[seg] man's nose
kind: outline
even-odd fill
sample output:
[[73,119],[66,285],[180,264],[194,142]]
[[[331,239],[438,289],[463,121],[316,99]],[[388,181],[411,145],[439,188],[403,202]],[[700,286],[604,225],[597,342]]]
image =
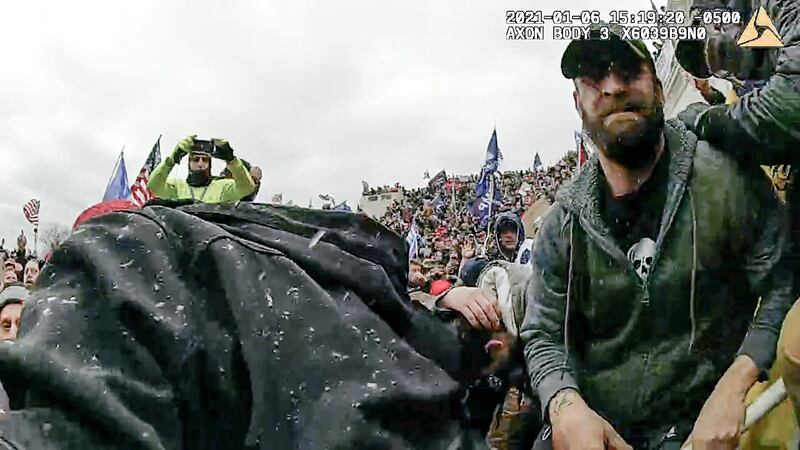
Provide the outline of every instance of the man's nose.
[[598,87],[603,96],[618,96],[626,91],[626,83],[616,74],[610,71],[609,74],[601,80]]

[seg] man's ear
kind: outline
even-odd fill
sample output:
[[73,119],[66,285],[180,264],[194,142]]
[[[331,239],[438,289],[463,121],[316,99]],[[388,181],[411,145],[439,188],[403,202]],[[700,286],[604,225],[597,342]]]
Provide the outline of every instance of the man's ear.
[[574,104],[575,108],[578,113],[579,117],[582,118],[582,110],[580,107],[579,99],[580,99],[578,91],[576,86],[575,90],[573,92],[573,96]]

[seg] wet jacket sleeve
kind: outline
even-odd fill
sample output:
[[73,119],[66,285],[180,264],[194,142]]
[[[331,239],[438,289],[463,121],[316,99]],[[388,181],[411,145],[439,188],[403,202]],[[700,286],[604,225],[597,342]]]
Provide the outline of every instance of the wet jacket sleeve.
[[735,154],[738,158],[761,164],[776,164],[798,159],[800,146],[800,63],[800,3],[792,0],[777,1],[770,14],[785,44],[778,52],[775,71],[763,88],[754,90],[743,96],[731,107],[721,105],[710,108],[698,120],[698,133],[702,139],[708,140],[727,152]]
[[791,293],[792,275],[785,262],[780,261],[788,246],[787,219],[785,208],[779,202],[762,172],[752,172],[749,182],[743,181],[746,194],[735,207],[744,214],[748,214],[748,227],[751,231],[747,234],[754,236],[745,252],[745,269],[751,289],[760,297],[760,303],[738,353],[751,356],[765,378],[775,358],[777,344],[782,322],[792,303]]
[[159,163],[150,175],[147,187],[159,198],[166,199],[176,199],[178,198],[176,186],[169,182],[168,177],[175,164],[171,156],[168,156]]
[[239,159],[235,157],[227,166],[233,177],[234,183],[226,185],[222,193],[221,202],[235,202],[253,192],[255,185],[247,169]]
[[547,412],[550,401],[555,394],[566,388],[578,389],[574,373],[567,363],[567,350],[564,344],[564,327],[567,298],[569,235],[569,226],[564,226],[566,212],[555,206],[545,219],[535,241],[532,259],[533,273],[527,285],[526,294],[527,305],[520,329],[520,336],[524,345],[524,354],[531,380],[531,386],[538,393],[541,403],[543,417],[547,417]]

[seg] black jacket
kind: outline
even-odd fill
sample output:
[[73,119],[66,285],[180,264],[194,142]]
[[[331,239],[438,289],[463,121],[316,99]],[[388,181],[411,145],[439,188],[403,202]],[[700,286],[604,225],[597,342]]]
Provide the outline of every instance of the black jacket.
[[[710,108],[695,131],[703,140],[707,140],[721,150],[750,166],[787,164],[792,166],[793,182],[788,185],[786,196],[790,211],[792,248],[787,260],[795,272],[800,274],[800,164],[800,3],[796,0],[731,0],[730,5],[744,13],[743,21],[748,20],[762,5],[775,26],[784,44],[783,48],[754,50],[762,58],[759,70],[755,71],[754,78],[766,81],[766,85],[744,95],[732,106],[721,105]],[[800,295],[800,278],[795,277],[794,295]]]
[[[0,436],[26,449],[124,448],[137,449],[255,449],[446,448],[459,432],[458,413],[459,379],[466,376],[461,363],[462,345],[455,335],[426,313],[413,310],[405,292],[407,258],[402,238],[362,215],[242,203],[237,206],[195,205],[176,209],[152,206],[138,212],[116,212],[87,222],[62,245],[40,277],[41,285],[24,310],[19,341],[0,345],[0,379],[22,380],[23,387],[9,393],[25,406],[0,423]],[[326,232],[315,246],[312,237],[319,231]]]

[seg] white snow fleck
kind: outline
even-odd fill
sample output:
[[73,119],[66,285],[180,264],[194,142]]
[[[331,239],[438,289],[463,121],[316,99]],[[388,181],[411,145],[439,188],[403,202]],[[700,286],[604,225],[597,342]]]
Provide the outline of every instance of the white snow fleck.
[[310,241],[308,245],[308,248],[312,248],[316,246],[324,235],[326,231],[322,230],[318,230],[315,234]]

